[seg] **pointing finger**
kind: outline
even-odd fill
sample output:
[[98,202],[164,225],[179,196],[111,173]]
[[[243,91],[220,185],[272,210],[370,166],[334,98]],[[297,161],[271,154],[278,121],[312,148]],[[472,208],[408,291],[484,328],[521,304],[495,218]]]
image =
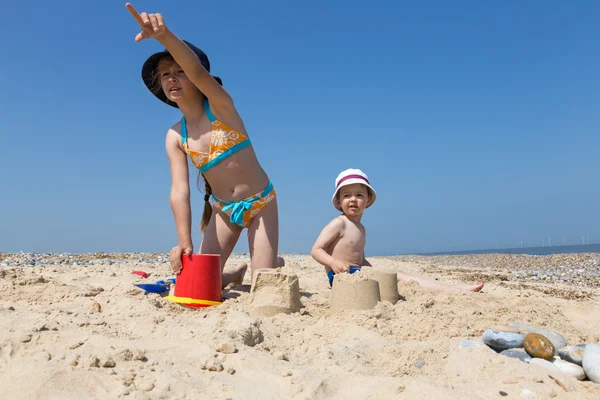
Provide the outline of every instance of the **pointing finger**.
[[145,24],[144,23],[140,15],[137,11],[130,3],[126,3],[126,7],[135,20],[141,25]]

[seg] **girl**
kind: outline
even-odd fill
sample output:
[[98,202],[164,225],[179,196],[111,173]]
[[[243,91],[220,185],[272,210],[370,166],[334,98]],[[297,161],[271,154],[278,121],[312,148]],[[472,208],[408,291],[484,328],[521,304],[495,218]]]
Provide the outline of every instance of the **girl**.
[[[149,90],[164,103],[182,110],[183,118],[169,129],[166,135],[166,149],[170,164],[172,179],[170,201],[175,220],[179,243],[170,252],[171,266],[176,274],[181,271],[181,255],[192,255],[190,194],[187,155],[205,180],[204,212],[201,223],[203,238],[200,247],[200,254],[221,254],[221,271],[236,244],[242,229],[247,227],[252,270],[276,266],[278,245],[278,212],[276,194],[272,184],[258,161],[243,123],[230,96],[223,87],[221,79],[210,75],[210,64],[206,54],[189,42],[184,42],[168,29],[161,14],[138,13],[131,4],[127,3],[127,8],[142,30],[135,38],[136,42],[151,38],[158,40],[166,49],[149,57],[143,65],[142,77]],[[241,264],[232,271],[223,273],[223,288],[231,283],[241,283],[246,270],[246,264]]]

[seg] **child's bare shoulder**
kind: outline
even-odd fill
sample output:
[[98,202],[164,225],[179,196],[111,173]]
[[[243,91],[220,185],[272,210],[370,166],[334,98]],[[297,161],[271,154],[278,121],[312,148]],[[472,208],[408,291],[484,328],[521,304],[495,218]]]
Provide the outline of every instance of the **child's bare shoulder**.
[[346,223],[342,215],[333,219],[323,228],[322,233],[330,237],[339,237],[343,235],[345,229]]
[[338,230],[343,231],[346,225],[346,218],[342,215],[335,218],[329,222],[328,226],[335,229],[340,229]]

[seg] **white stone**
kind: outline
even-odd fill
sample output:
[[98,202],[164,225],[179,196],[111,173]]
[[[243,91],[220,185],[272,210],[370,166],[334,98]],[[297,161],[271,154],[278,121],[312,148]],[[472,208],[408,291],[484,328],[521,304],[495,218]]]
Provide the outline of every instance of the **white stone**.
[[529,362],[530,365],[537,365],[547,369],[548,370],[552,372],[558,372],[560,373],[561,371],[557,366],[550,362],[544,359],[538,358],[532,358]]
[[574,345],[559,349],[559,355],[563,360],[582,366],[583,354],[586,344],[577,344],[579,345]]
[[579,380],[584,380],[586,377],[586,375],[583,368],[580,366],[570,362],[562,360],[556,356],[552,363],[562,372]]
[[526,398],[534,398],[536,397],[536,393],[526,388],[522,388],[521,397]]
[[588,378],[592,381],[596,383],[600,383],[600,344],[596,343],[591,344],[587,344],[583,353],[583,368]]

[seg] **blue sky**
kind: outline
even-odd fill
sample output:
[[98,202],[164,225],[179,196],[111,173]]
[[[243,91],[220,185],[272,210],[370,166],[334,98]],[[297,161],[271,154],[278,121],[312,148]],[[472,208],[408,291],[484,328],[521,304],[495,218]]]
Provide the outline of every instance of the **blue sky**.
[[[281,252],[307,253],[322,227],[338,213],[329,205],[336,175],[345,168],[363,168],[378,193],[377,203],[365,213],[367,255],[504,247],[534,246],[551,237],[553,244],[581,242],[581,234],[600,242],[600,186],[597,181],[600,117],[600,48],[598,24],[600,3],[593,1],[478,2],[474,1],[373,2],[312,0],[299,2],[265,1],[173,2],[133,1],[138,11],[161,12],[171,30],[208,52],[214,73],[224,79],[250,134],[260,161],[274,183],[279,196]],[[170,173],[163,143],[167,128],[179,118],[178,111],[160,103],[145,89],[139,73],[146,57],[162,48],[156,41],[133,42],[138,28],[121,1],[49,3],[35,0],[8,3],[3,6],[3,42],[0,135],[0,251],[77,252],[168,251],[177,241],[169,200]],[[194,247],[200,248],[199,222],[203,205],[202,194],[192,188]],[[245,233],[234,251],[248,251]]]

